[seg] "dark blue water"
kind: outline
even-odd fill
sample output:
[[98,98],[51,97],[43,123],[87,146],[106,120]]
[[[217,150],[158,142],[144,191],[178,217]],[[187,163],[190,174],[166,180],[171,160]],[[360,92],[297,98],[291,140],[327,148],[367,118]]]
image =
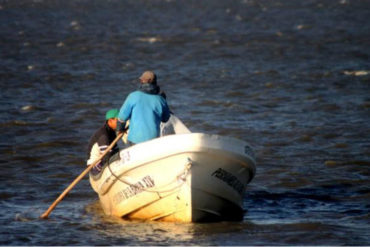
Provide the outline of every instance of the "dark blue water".
[[[370,217],[370,37],[370,2],[362,0],[311,0],[307,1],[207,0],[202,1],[158,0],[65,0],[28,0],[10,1],[0,0],[0,166],[0,245],[370,245]],[[86,179],[79,183],[51,214],[47,221],[38,218],[56,198],[85,168],[85,154],[88,138],[103,123],[105,110],[120,107],[128,93],[137,88],[139,75],[149,68],[157,73],[160,86],[166,92],[171,109],[193,131],[231,136],[250,142],[257,154],[257,173],[247,189],[244,202],[246,213],[242,222],[223,222],[208,224],[191,224],[125,221],[104,216],[97,198]]]

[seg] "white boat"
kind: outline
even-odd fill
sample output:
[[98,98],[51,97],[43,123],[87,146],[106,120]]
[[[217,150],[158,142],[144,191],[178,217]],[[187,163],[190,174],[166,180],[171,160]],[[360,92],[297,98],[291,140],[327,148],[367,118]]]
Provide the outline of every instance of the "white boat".
[[105,214],[129,219],[156,220],[178,222],[202,222],[230,220],[241,220],[243,216],[243,197],[247,185],[255,175],[255,159],[253,151],[248,143],[234,138],[198,133],[190,133],[177,118],[171,117],[170,125],[173,132],[183,134],[171,134],[124,149],[119,152],[120,159],[105,166],[103,170],[98,176],[93,176],[90,172],[90,183],[99,196],[101,204]]

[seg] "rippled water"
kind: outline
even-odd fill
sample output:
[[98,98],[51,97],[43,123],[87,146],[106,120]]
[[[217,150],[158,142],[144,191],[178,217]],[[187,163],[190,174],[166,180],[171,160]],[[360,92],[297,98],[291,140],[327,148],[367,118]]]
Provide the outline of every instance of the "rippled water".
[[[360,0],[311,0],[307,1],[207,0],[203,1],[157,0],[72,0],[60,1],[33,0],[8,1],[0,0],[0,65],[0,113],[0,162],[2,170],[0,177],[0,245],[291,245],[370,245],[370,197],[370,125],[370,37],[370,2]],[[186,224],[147,222],[129,222],[104,216],[96,196],[86,179],[79,183],[52,213],[49,220],[39,220],[39,216],[85,167],[85,153],[88,137],[102,124],[105,111],[121,105],[128,93],[136,88],[139,74],[147,69],[153,69],[158,75],[160,85],[166,93],[171,108],[193,132],[205,132],[235,137],[248,141],[256,151],[258,164],[256,176],[248,188],[244,203],[246,213],[242,222],[224,222],[208,224]]]

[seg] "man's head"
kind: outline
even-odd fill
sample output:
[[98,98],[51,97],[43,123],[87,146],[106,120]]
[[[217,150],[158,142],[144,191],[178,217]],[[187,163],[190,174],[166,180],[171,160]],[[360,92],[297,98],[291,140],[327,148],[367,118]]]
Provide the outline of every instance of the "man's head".
[[117,109],[109,109],[111,110],[107,111],[105,117],[108,124],[110,128],[112,128],[114,131],[117,127],[117,120],[119,112],[119,110]]
[[140,79],[139,77],[141,83],[147,83],[156,84],[157,82],[157,77],[153,71],[145,71],[140,77]]

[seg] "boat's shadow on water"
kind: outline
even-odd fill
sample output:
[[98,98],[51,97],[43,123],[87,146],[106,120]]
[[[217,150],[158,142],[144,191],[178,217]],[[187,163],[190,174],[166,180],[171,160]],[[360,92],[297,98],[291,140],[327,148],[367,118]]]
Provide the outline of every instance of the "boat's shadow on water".
[[[216,244],[218,239],[222,236],[224,237],[235,235],[236,232],[241,232],[248,235],[252,234],[259,230],[255,225],[249,222],[242,221],[238,222],[224,222],[202,223],[186,223],[168,222],[152,221],[126,220],[119,218],[105,215],[98,200],[87,205],[85,209],[87,213],[93,218],[91,222],[96,225],[93,227],[102,235],[104,235],[110,239],[110,243],[119,243],[121,239],[130,239],[130,244],[140,244],[169,245],[198,243],[211,244],[210,240],[210,236],[214,235],[215,240],[214,244]],[[234,241],[236,243],[241,240],[230,239],[231,243]]]

